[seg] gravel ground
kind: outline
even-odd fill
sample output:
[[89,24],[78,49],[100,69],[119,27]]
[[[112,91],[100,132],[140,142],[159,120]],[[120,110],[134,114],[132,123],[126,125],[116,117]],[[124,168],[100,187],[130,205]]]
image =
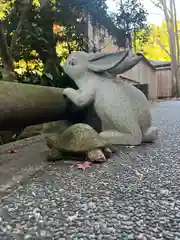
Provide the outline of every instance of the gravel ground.
[[180,240],[180,156],[179,152],[180,138],[180,102],[163,102],[153,104],[153,112],[154,124],[160,128],[160,135],[158,141],[155,143],[132,148],[121,148],[119,156],[115,156],[106,163],[99,165],[94,165],[90,168],[83,171],[77,169],[73,167],[72,162],[59,162],[48,167],[44,173],[30,180],[15,192],[5,198],[0,209],[0,239],[12,239],[23,240],[27,239],[82,240],[113,240],[117,239],[122,240],[131,240],[135,239],[140,240],[158,240],[162,239],[173,240]]

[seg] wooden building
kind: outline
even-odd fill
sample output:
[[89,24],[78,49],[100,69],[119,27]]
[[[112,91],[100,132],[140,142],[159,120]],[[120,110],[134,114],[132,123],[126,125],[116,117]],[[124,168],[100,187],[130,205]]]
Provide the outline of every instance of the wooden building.
[[[122,80],[130,83],[137,86],[141,85],[146,90],[148,85],[148,90],[147,96],[149,100],[155,100],[158,98],[164,98],[172,96],[172,79],[171,64],[172,63],[168,62],[149,60],[144,57],[135,67],[128,71],[120,75]],[[116,40],[110,35],[106,29],[102,27],[94,29],[89,21],[88,34],[90,49],[93,49],[93,45],[95,44],[97,50],[105,52],[116,52],[121,51],[126,48],[122,46],[120,49],[116,44]],[[118,78],[117,81],[121,81]]]
[[[123,78],[126,78],[128,82],[132,82],[132,81],[135,82],[131,84],[135,85],[148,85],[148,91],[147,95],[149,100],[153,100],[157,99],[157,87],[156,70],[155,68],[144,56],[141,61],[135,66],[133,68],[126,72],[121,75]],[[132,79],[130,80],[127,79]]]
[[157,88],[157,97],[160,98],[164,98],[171,97],[172,95],[173,78],[171,68],[171,64],[170,62],[156,61],[150,61],[152,65],[156,68]]

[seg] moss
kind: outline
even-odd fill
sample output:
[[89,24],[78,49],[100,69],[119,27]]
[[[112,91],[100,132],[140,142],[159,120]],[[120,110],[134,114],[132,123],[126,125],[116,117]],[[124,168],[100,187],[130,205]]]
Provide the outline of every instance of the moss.
[[13,83],[6,82],[2,81],[0,81],[0,98],[1,102],[7,101],[8,104],[12,104],[12,106],[16,105],[16,110],[18,110],[18,108],[24,107],[28,107],[33,108],[38,107],[45,108],[47,104],[48,106],[53,104],[55,102],[58,107],[60,111],[62,107],[64,111],[66,105],[66,101],[62,95],[63,89],[57,88],[40,86],[27,84]]
[[47,159],[49,161],[53,161],[60,160],[64,157],[62,156],[60,151],[57,150],[59,149],[57,149],[53,147],[53,148],[50,149],[48,154]]
[[59,134],[61,133],[71,125],[68,121],[62,120],[58,120],[60,121],[54,121],[46,123],[38,124],[39,125],[34,125],[26,127],[23,131],[18,137],[18,139],[21,139],[31,137],[40,134],[51,134],[53,135],[59,133]]

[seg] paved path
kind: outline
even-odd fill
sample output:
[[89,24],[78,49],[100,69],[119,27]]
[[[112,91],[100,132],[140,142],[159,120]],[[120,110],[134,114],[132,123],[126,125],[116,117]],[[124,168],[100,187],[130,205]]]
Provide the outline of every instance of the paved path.
[[47,167],[43,174],[31,179],[17,190],[3,200],[0,210],[0,240],[13,239],[21,240],[29,239],[86,240],[113,240],[117,239],[122,240],[131,240],[135,239],[140,240],[158,240],[162,239],[166,240],[176,240],[180,239],[180,102],[161,102],[153,105],[153,112],[154,122],[160,129],[160,133],[159,140],[154,144],[145,145],[134,148],[124,148],[120,151],[119,156],[114,157],[105,164],[95,165],[84,171],[78,170],[72,167],[72,163],[65,162],[65,163],[60,162]]

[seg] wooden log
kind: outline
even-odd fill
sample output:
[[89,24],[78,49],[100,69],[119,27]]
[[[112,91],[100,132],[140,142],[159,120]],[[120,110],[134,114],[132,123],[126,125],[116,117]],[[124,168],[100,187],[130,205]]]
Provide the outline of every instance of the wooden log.
[[62,93],[63,89],[59,88],[40,86],[27,84],[15,83],[10,82],[0,81],[0,130],[16,129],[20,127],[25,127],[29,125],[42,123],[45,122],[58,120],[62,120],[67,118],[66,111],[68,104],[67,100],[64,97]]
[[27,126],[39,124],[47,122],[55,121],[60,120],[67,120],[72,124],[80,122],[86,123],[90,125],[99,132],[101,131],[101,122],[94,109],[92,104],[82,109],[77,107],[71,102],[63,96],[63,88],[58,88],[41,86],[2,81],[0,81],[0,131],[5,130],[16,130],[24,128]]

